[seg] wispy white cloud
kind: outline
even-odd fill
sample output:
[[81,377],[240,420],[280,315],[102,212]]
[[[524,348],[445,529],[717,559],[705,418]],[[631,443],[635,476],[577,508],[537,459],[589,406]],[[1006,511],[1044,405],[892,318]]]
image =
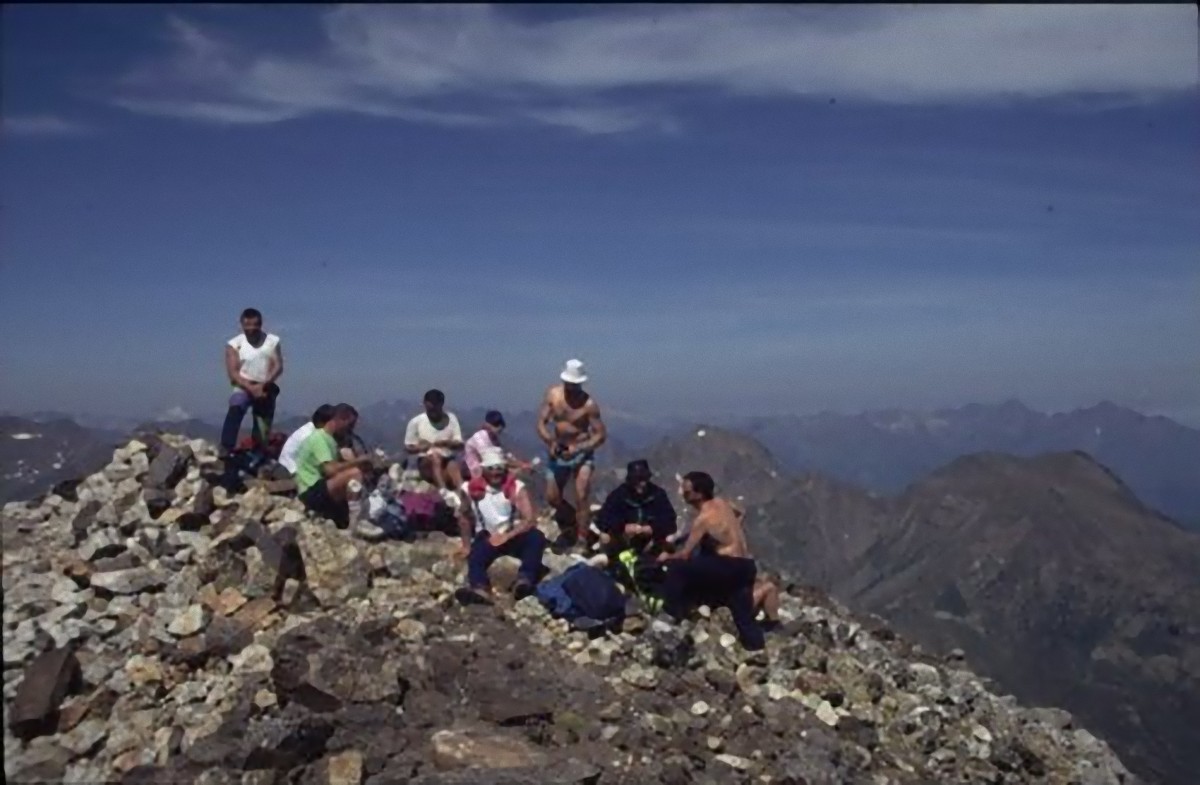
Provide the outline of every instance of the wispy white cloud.
[[84,135],[91,132],[90,128],[82,124],[53,115],[24,115],[3,117],[3,131],[7,135],[43,137]]
[[675,132],[679,130],[679,123],[668,115],[620,107],[608,108],[567,107],[552,109],[531,109],[524,113],[526,117],[546,124],[573,129],[588,134],[609,134],[635,130],[645,127],[655,128],[663,132]]
[[833,97],[892,103],[951,102],[1092,95],[1138,99],[1197,86],[1196,9],[1190,6],[1141,6],[1003,5],[804,7],[772,6],[635,6],[589,10],[573,18],[532,21],[506,9],[480,5],[340,6],[321,15],[322,46],[303,56],[251,49],[177,17],[172,22],[174,49],[167,61],[149,63],[123,76],[113,101],[134,111],[227,123],[271,123],[320,112],[352,112],[446,125],[536,122],[597,134],[678,127],[663,101],[681,102],[698,90],[764,97]]

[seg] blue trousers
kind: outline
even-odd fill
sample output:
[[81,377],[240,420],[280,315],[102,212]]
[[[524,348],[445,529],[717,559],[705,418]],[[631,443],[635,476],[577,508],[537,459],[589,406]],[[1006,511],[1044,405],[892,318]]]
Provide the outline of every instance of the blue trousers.
[[230,452],[235,449],[241,424],[248,410],[253,412],[252,425],[252,433],[256,445],[265,445],[269,436],[275,414],[276,400],[279,393],[279,387],[272,383],[266,387],[267,396],[262,399],[254,399],[242,389],[235,389],[230,398],[228,408],[221,435],[221,446]]
[[488,569],[495,560],[501,556],[511,556],[520,560],[519,577],[531,584],[536,584],[541,573],[543,554],[547,544],[545,536],[540,530],[534,529],[509,540],[498,549],[489,544],[487,532],[481,532],[477,534],[472,544],[468,558],[468,582],[472,588],[484,588],[489,586]]
[[742,644],[748,650],[761,650],[765,645],[764,633],[760,625],[754,620],[753,589],[757,575],[756,563],[751,559],[737,558],[697,552],[689,559],[668,561],[662,588],[665,612],[681,620],[692,607],[703,604],[713,607],[726,606],[730,610]]

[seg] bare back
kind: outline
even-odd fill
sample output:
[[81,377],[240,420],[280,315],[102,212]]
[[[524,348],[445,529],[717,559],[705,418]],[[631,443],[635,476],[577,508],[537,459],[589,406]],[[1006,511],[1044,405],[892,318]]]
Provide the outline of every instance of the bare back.
[[564,389],[564,385],[559,384],[548,388],[543,405],[543,422],[549,421],[555,441],[563,445],[571,445],[579,443],[590,436],[593,426],[593,421],[599,419],[599,408],[594,399],[586,391],[581,391],[577,397],[568,395]]
[[744,558],[751,558],[742,523],[742,516],[734,506],[724,499],[719,497],[704,502],[700,508],[696,523],[716,544],[715,551],[717,555]]

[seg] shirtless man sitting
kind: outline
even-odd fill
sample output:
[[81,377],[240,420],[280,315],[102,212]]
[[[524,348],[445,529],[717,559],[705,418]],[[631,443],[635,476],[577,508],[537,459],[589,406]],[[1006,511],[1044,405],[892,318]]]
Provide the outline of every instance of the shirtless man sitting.
[[684,475],[682,485],[684,501],[698,511],[684,545],[674,553],[662,554],[659,559],[667,564],[663,588],[664,610],[678,621],[695,605],[727,606],[732,614],[742,645],[749,650],[761,650],[765,646],[763,629],[755,620],[754,592],[756,584],[757,568],[748,548],[741,516],[733,505],[725,499],[715,497],[715,486],[712,476],[696,471]]
[[581,361],[571,358],[560,375],[561,383],[548,388],[539,411],[537,426],[538,435],[547,448],[546,481],[546,502],[559,513],[559,520],[570,519],[569,506],[564,499],[564,485],[573,477],[576,497],[574,511],[575,531],[562,531],[562,544],[573,544],[587,537],[590,521],[590,482],[594,467],[594,451],[605,442],[607,435],[598,404],[582,386],[588,379]]

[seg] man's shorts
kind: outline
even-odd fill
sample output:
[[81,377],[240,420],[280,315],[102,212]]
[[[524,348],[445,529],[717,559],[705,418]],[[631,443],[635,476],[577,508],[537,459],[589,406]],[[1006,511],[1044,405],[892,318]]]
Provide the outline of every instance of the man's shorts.
[[349,526],[349,504],[344,501],[339,502],[330,495],[326,481],[321,479],[298,496],[306,508],[320,516],[333,520],[338,527],[343,529]]
[[561,487],[584,466],[594,467],[595,458],[593,450],[577,453],[571,459],[564,459],[560,457],[555,457],[549,450],[547,453],[545,475],[548,481],[552,481]]

